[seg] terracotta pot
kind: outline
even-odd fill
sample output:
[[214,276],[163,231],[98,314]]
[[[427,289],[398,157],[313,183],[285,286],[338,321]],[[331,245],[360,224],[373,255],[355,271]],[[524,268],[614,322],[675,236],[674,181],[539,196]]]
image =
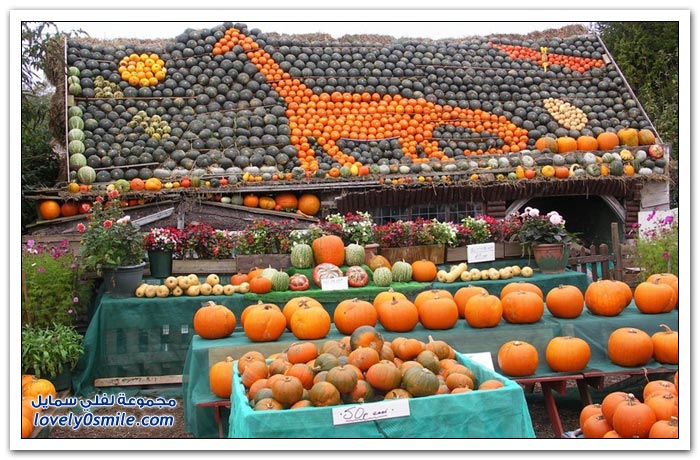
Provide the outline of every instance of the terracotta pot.
[[547,274],[564,272],[568,261],[569,251],[568,245],[560,244],[539,244],[531,246],[535,260],[541,272]]

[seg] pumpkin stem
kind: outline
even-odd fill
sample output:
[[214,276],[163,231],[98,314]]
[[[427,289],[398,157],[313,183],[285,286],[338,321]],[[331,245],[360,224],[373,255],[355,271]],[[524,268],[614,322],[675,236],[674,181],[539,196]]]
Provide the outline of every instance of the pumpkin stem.
[[658,326],[662,328],[663,328],[665,333],[670,333],[674,332],[670,327],[665,324],[662,324]]
[[434,341],[432,335],[430,335],[428,336],[429,340],[429,343],[432,343]]
[[679,421],[677,417],[673,416],[671,416],[669,420],[669,425],[673,427],[677,427]]

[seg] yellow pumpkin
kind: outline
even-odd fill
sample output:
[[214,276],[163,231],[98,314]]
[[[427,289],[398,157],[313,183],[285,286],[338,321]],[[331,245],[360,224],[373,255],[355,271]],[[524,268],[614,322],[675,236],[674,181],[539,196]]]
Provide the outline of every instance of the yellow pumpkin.
[[274,198],[265,196],[264,197],[260,197],[258,205],[260,208],[265,209],[271,210],[275,208],[276,206],[276,202]]
[[550,165],[547,165],[542,167],[541,172],[544,177],[548,177],[550,178],[554,176],[555,175],[555,171],[554,167]]

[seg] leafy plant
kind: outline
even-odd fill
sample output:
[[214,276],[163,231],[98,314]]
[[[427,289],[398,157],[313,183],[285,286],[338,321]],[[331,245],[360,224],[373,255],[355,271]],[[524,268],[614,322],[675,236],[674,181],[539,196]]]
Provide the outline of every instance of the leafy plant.
[[182,236],[180,230],[171,226],[163,227],[152,228],[144,237],[144,246],[147,251],[165,251],[178,252],[182,243]]
[[462,225],[468,229],[471,236],[471,241],[467,244],[478,244],[492,241],[492,236],[490,230],[489,223],[480,216],[474,217],[469,216],[461,220]]
[[81,345],[83,336],[69,326],[54,323],[51,327],[36,327],[28,324],[23,326],[21,339],[22,345],[22,373],[28,373],[31,369],[37,378],[54,378],[62,372],[64,365],[68,365],[70,369],[74,368],[80,356],[84,351]]
[[138,264],[144,260],[145,254],[143,243],[143,236],[139,230],[139,226],[130,221],[130,217],[124,213],[120,203],[118,191],[108,191],[106,202],[102,196],[98,196],[93,204],[87,227],[83,223],[78,224],[78,231],[83,233],[81,241],[81,258],[82,266],[87,270],[94,270],[99,273],[104,268],[111,268],[122,266]]
[[243,231],[239,233],[236,243],[236,250],[237,254],[245,255],[264,254],[286,254],[290,253],[292,243],[289,236],[293,229],[291,221],[283,221],[277,222],[266,219],[255,220]]
[[363,245],[374,243],[374,226],[372,218],[370,214],[366,212],[358,212],[354,213],[348,213],[344,216],[339,214],[332,214],[326,217],[325,221],[321,223],[320,228],[324,233],[336,235],[340,237],[346,245],[353,243]]
[[91,301],[92,287],[92,282],[83,279],[81,270],[78,262],[69,251],[66,240],[57,246],[47,246],[37,243],[33,240],[28,240],[22,251],[22,269],[24,289],[22,299],[22,314],[23,322],[38,327],[47,327],[54,323],[62,325],[73,325],[78,317],[85,314]]
[[[636,244],[636,249],[642,270],[641,277],[645,280],[650,274],[661,273],[672,273],[677,276],[679,271],[679,263],[678,240],[679,230],[678,221],[672,216],[658,217],[654,220],[653,225],[637,231],[635,236]],[[650,221],[654,219],[655,213],[651,213],[648,219]]]
[[538,244],[554,244],[559,243],[566,244],[575,240],[576,235],[567,231],[565,227],[565,221],[555,210],[542,217],[538,209],[527,207],[520,216],[521,224],[518,233],[518,238],[522,245],[529,247]]

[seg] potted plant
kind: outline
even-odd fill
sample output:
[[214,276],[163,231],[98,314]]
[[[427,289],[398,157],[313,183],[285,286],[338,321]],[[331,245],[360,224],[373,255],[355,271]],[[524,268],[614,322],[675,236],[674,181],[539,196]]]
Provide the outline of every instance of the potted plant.
[[103,275],[107,293],[114,297],[127,297],[133,295],[137,286],[141,283],[146,262],[144,261],[145,251],[143,245],[143,237],[139,230],[139,226],[132,222],[129,216],[124,214],[120,203],[118,191],[112,190],[107,192],[106,200],[101,196],[97,196],[92,206],[87,226],[82,223],[78,224],[77,229],[82,234],[80,252],[82,266],[87,270],[96,272]]
[[256,268],[271,266],[278,269],[287,269],[291,264],[290,253],[292,244],[290,235],[293,230],[292,221],[272,221],[268,219],[255,219],[245,230],[238,233],[235,240],[236,256],[236,270],[241,272]]
[[152,228],[144,237],[144,247],[148,253],[150,268],[150,275],[155,278],[166,278],[172,274],[172,267],[173,255],[179,251],[182,243],[180,230],[172,226]]
[[565,221],[555,210],[545,215],[540,215],[539,209],[527,207],[520,216],[521,223],[517,235],[522,245],[532,252],[542,273],[558,273],[564,271],[568,258],[569,244],[576,239],[576,235],[566,230]]
[[70,388],[70,373],[77,363],[80,356],[83,352],[82,344],[82,335],[76,332],[72,327],[60,324],[54,324],[49,327],[41,327],[25,324],[22,330],[21,340],[22,358],[22,373],[34,375],[38,378],[46,378],[52,381],[57,390],[62,390]]
[[445,260],[445,246],[452,238],[451,229],[438,221],[419,218],[413,221],[397,221],[381,225],[375,227],[375,239],[379,245],[379,253],[392,262],[403,260],[410,263],[417,260],[429,260],[437,264],[442,264]]
[[331,214],[318,226],[321,233],[337,235],[341,238],[346,246],[350,244],[357,244],[365,247],[365,261],[368,262],[376,253],[379,246],[375,241],[374,230],[374,224],[371,215],[366,212],[360,212],[350,213],[344,215],[336,214]]

